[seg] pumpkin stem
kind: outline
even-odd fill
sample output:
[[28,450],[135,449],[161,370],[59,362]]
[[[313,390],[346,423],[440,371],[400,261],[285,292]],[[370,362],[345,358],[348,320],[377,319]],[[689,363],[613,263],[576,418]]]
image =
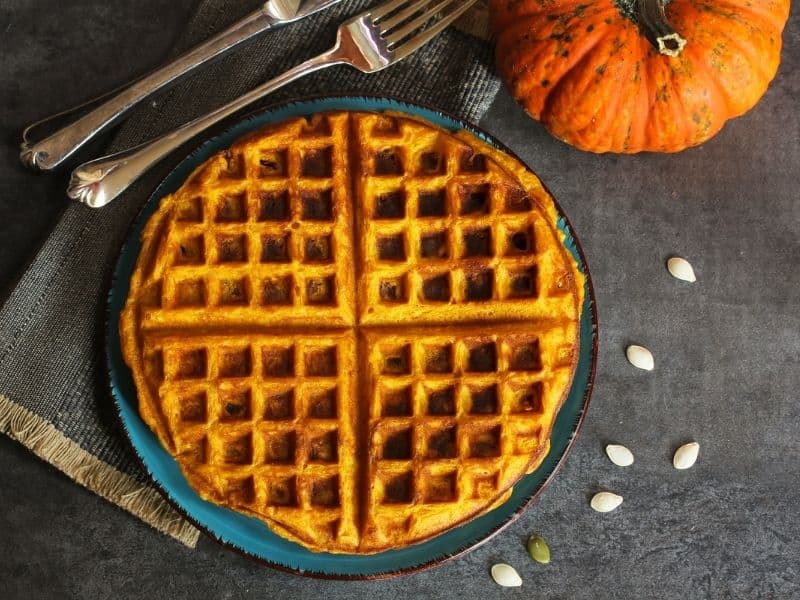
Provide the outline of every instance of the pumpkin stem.
[[686,44],[686,40],[677,33],[668,21],[665,12],[665,6],[663,0],[637,0],[638,24],[644,34],[657,50],[661,54],[673,57],[678,57]]

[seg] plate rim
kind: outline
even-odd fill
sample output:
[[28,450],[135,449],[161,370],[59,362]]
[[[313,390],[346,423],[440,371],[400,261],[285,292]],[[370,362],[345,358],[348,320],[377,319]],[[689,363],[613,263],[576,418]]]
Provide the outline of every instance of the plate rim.
[[[269,560],[217,535],[206,525],[190,514],[154,475],[137,448],[123,416],[121,402],[112,374],[115,368],[112,357],[112,304],[122,258],[133,235],[142,222],[144,214],[165,185],[186,162],[196,155],[205,147],[247,121],[296,105],[313,104],[326,101],[387,103],[415,108],[440,115],[472,134],[489,143],[516,160],[535,174],[532,168],[502,141],[475,124],[445,110],[397,96],[357,93],[338,93],[334,94],[314,94],[275,101],[243,114],[226,119],[219,125],[211,128],[190,144],[189,148],[163,176],[149,193],[128,226],[113,262],[105,302],[103,337],[106,383],[113,402],[113,413],[117,423],[125,433],[125,443],[155,489],[176,512],[206,536],[222,546],[260,565],[295,575],[316,579],[357,581],[384,580],[426,571],[460,557],[483,545],[513,523],[534,504],[559,472],[578,439],[588,412],[596,378],[599,344],[599,324],[596,297],[592,278],[584,250],[567,215],[546,185],[540,181],[552,200],[559,218],[563,222],[582,264],[586,288],[586,302],[590,311],[592,340],[589,372],[578,415],[571,427],[571,435],[563,452],[537,489],[500,523],[453,552],[438,556],[424,562],[395,570],[375,573],[332,573],[302,569]],[[399,108],[384,108],[407,113],[411,117],[421,117]],[[318,111],[310,111],[308,115],[329,110],[323,108]]]

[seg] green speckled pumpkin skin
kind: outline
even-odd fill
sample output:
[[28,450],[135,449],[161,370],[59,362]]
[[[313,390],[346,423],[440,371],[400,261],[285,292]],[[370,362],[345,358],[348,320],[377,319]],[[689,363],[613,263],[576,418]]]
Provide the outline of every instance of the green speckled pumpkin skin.
[[555,136],[579,148],[594,152],[636,153],[641,151],[674,152],[702,143],[717,134],[727,120],[745,113],[757,103],[774,77],[780,61],[781,34],[789,13],[789,0],[672,0],[665,9],[667,20],[687,42],[678,57],[660,55],[634,21],[634,0],[579,2],[567,0],[491,0],[492,26],[497,39],[498,70],[515,98]]

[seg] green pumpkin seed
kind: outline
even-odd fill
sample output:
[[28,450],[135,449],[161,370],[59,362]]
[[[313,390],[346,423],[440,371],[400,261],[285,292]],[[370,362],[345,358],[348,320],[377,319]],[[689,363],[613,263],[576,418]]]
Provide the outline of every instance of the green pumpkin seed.
[[532,534],[528,539],[526,546],[528,553],[532,559],[541,564],[548,564],[550,561],[550,550],[545,540],[540,536],[536,534]]

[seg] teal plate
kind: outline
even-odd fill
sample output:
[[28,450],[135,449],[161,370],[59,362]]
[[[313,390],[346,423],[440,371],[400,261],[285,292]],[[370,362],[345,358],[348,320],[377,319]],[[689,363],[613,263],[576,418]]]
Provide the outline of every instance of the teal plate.
[[329,110],[396,111],[423,118],[450,131],[466,130],[506,152],[511,152],[501,144],[473,126],[438,111],[395,100],[365,97],[327,97],[284,104],[257,113],[204,143],[178,165],[153,193],[133,225],[118,260],[109,294],[106,333],[106,348],[111,390],[120,420],[141,463],[168,501],[200,529],[227,546],[272,567],[308,576],[347,579],[370,579],[394,576],[432,567],[476,547],[509,524],[529,506],[558,470],[575,439],[587,409],[593,384],[597,350],[597,322],[592,285],[581,248],[560,208],[559,228],[566,233],[566,246],[586,275],[586,296],[580,324],[580,356],[572,387],[554,425],[549,454],[538,469],[518,482],[509,500],[483,516],[420,544],[371,555],[314,553],[273,533],[261,521],[205,501],[189,486],[178,465],[138,415],[137,397],[131,374],[122,358],[117,323],[128,292],[129,281],[140,249],[140,233],[164,196],[177,190],[196,167],[246,133],[270,123]]

